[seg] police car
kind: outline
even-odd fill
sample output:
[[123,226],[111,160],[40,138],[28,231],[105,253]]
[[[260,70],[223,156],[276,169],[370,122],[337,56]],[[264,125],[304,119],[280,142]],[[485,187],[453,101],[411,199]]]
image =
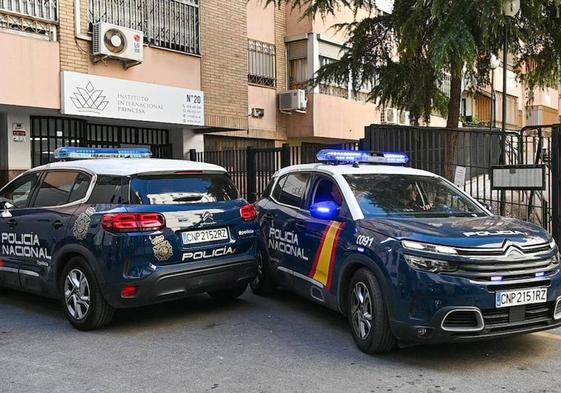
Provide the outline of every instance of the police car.
[[[221,299],[235,298],[241,295],[256,273],[255,243],[256,215],[254,206],[241,199],[224,168],[214,165],[188,161],[151,159],[148,149],[102,149],[60,148],[54,154],[65,161],[52,163],[27,171],[0,190],[0,287],[9,287],[61,299],[65,315],[73,326],[82,330],[99,328],[109,323],[116,309],[166,301],[204,292]],[[73,160],[93,157],[102,159]]]
[[290,166],[277,172],[257,206],[260,231],[259,274],[251,286],[256,294],[269,294],[275,286],[282,286],[346,315],[356,344],[365,353],[389,352],[397,343],[410,344],[484,339],[557,327],[561,324],[561,281],[559,251],[550,235],[540,227],[526,222],[492,215],[486,208],[445,179],[432,173],[403,166],[409,159],[403,154],[329,150],[318,153],[319,164]]

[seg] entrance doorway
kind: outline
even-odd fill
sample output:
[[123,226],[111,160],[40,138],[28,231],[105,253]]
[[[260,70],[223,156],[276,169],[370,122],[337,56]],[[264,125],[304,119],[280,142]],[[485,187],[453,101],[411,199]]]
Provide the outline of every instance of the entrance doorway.
[[89,147],[111,147],[115,148],[126,147],[147,147],[151,149],[154,158],[172,158],[172,149],[169,139],[169,130],[126,126],[117,126],[101,124],[93,124],[81,119],[58,117],[31,116],[31,130],[30,134],[31,140],[32,163],[33,167],[54,161],[54,152],[57,148],[66,146]]

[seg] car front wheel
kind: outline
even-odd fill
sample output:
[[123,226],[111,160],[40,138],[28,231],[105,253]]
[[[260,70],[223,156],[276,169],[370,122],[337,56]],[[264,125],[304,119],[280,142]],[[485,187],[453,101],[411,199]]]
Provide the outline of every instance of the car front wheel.
[[378,281],[372,272],[366,268],[362,268],[352,276],[348,291],[347,302],[347,309],[348,319],[355,343],[361,351],[371,354],[378,353],[385,353],[390,351],[396,346],[396,341],[390,329],[387,310]]

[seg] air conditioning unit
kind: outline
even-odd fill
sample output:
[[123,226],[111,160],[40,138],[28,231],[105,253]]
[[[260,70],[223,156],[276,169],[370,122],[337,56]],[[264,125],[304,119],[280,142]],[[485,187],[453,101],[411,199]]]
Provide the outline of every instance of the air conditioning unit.
[[398,124],[398,111],[394,108],[387,108],[385,109],[384,110],[384,118],[382,122],[382,123],[387,124]]
[[297,90],[291,90],[283,92],[279,94],[279,107],[280,111],[286,112],[290,112],[294,111],[301,112],[305,111],[307,107],[307,100],[306,95],[304,90],[299,89]]
[[93,25],[93,55],[98,58],[104,58],[108,57],[125,61],[131,63],[137,64],[143,61],[143,32],[103,22],[100,22]]

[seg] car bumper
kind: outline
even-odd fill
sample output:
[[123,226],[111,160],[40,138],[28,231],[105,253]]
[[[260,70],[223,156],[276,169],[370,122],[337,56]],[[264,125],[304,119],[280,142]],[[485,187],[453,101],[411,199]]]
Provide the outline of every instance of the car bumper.
[[[429,273],[416,273],[414,278],[410,276],[398,287],[400,296],[396,296],[390,306],[390,321],[393,332],[397,339],[405,343],[435,343],[486,340],[516,334],[533,332],[561,327],[561,321],[554,318],[555,310],[561,309],[561,276],[559,272],[545,280],[519,284],[514,288],[498,285],[482,285],[463,278]],[[512,289],[524,289],[528,287],[547,287],[547,302],[541,303],[501,308],[495,306],[495,292]],[[450,324],[450,315],[455,315],[454,324]],[[461,312],[456,315],[450,312]]]
[[[231,288],[247,284],[254,278],[257,272],[257,264],[254,257],[244,256],[232,258],[227,260],[183,263],[178,265],[162,266],[157,267],[155,272],[146,278],[136,281],[124,281],[120,283],[107,286],[105,293],[106,299],[110,305],[116,308],[122,308],[135,307],[163,302],[182,298],[201,293]],[[135,297],[123,298],[121,294],[122,289],[127,286],[136,286],[136,292]]]

